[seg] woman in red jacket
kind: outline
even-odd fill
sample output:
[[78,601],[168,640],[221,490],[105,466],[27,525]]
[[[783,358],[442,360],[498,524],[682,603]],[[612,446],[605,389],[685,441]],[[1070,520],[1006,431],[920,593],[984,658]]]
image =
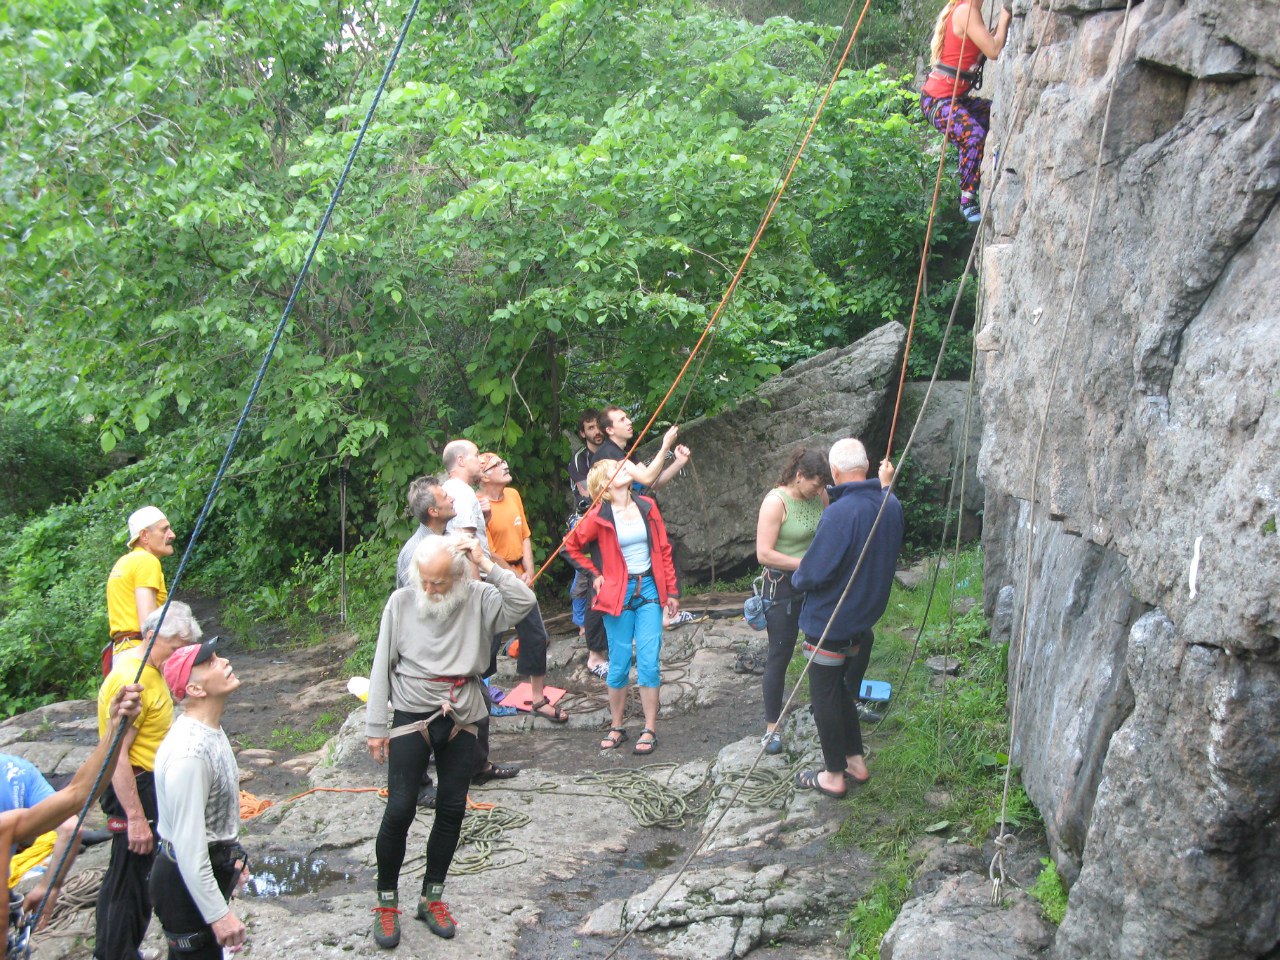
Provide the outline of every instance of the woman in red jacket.
[[922,90],[920,104],[925,117],[955,145],[959,151],[960,209],[967,222],[976,223],[982,218],[978,195],[985,141],[990,123],[990,101],[970,94],[980,83],[982,63],[986,60],[996,60],[1005,45],[1011,14],[1007,4],[1001,9],[994,32],[987,29],[979,4],[962,0],[949,0],[938,16],[931,44],[933,65]]
[[660,680],[659,664],[663,606],[672,617],[679,613],[678,588],[667,532],[655,500],[642,496],[632,496],[630,475],[626,465],[606,458],[593,465],[587,476],[588,491],[594,500],[607,488],[607,493],[573,529],[564,543],[571,558],[594,577],[595,597],[592,607],[602,613],[609,647],[608,695],[613,726],[600,745],[602,749],[616,749],[629,738],[622,723],[634,644],[639,690],[645,725],[632,751],[645,756],[655,750]]

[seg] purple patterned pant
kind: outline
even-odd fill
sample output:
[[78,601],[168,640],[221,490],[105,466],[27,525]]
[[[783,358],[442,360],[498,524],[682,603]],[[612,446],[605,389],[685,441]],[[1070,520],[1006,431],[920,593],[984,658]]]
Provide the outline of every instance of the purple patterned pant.
[[921,93],[921,109],[927,119],[957,147],[959,154],[959,173],[962,191],[976,194],[980,186],[981,166],[990,117],[990,101],[979,97],[957,96],[953,105],[950,97],[932,97]]

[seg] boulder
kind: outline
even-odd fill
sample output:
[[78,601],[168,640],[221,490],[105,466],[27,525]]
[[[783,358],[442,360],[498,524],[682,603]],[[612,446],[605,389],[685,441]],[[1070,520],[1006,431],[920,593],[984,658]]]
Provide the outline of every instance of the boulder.
[[[976,390],[970,399],[970,384],[966,381],[939,381],[932,386],[926,381],[906,383],[896,431],[896,446],[901,448],[912,435],[907,480],[916,496],[939,505],[959,501],[961,494],[958,472],[962,465],[967,466],[963,487],[963,509],[961,513],[961,536],[968,541],[980,535],[984,493],[977,471],[981,437],[981,419]],[[957,477],[952,494],[953,472]],[[966,440],[966,410],[969,427]],[[953,525],[947,536],[955,536]]]
[[[985,488],[986,606],[1011,634],[1010,693],[1018,702],[1014,749],[1028,794],[1041,810],[1055,857],[1071,886],[1068,912],[1053,948],[1054,957],[1272,957],[1280,940],[1280,751],[1276,749],[1280,698],[1280,367],[1280,216],[1280,8],[1265,0],[1242,0],[1228,8],[1202,0],[1151,0],[1134,6],[1122,41],[1124,12],[1108,2],[1038,4],[1014,29],[1009,49],[988,71],[997,139],[1012,133],[999,160],[1007,183],[986,199],[993,234],[981,264],[984,310],[977,338],[983,434],[979,468]],[[1108,87],[1115,79],[1116,95],[1102,156],[1100,190],[1073,313],[1066,315],[1084,236]],[[1027,68],[1045,16],[1053,18],[1033,76]],[[1023,113],[1008,116],[1022,84]]]
[[897,382],[906,332],[896,321],[879,328],[849,346],[832,349],[795,365],[766,383],[725,412],[681,425],[680,437],[693,450],[693,463],[661,490],[660,499],[668,530],[678,543],[684,574],[700,579],[710,576],[713,566],[717,577],[733,576],[755,565],[755,527],[759,504],[765,493],[772,487],[787,455],[800,445],[825,450],[837,439],[853,436],[865,440],[873,464],[882,456],[887,433],[889,409]]
[[991,882],[976,872],[966,872],[945,880],[932,893],[907,902],[881,942],[879,960],[971,960],[977,956],[992,960],[1032,960],[1046,956],[1053,939],[1052,927],[1042,918],[1038,904],[1023,891],[1013,890],[997,905],[990,904]]

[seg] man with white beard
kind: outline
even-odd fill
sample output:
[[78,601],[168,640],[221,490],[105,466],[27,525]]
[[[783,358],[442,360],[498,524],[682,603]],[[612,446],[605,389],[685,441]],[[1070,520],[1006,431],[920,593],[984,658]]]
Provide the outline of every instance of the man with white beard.
[[[376,843],[378,874],[373,938],[384,949],[399,945],[398,881],[422,775],[433,753],[438,777],[436,811],[426,850],[426,869],[416,914],[436,936],[452,938],[456,925],[442,899],[445,878],[458,842],[475,756],[476,724],[489,715],[480,680],[489,663],[491,637],[511,628],[534,608],[536,596],[516,575],[495,565],[476,537],[427,537],[413,553],[418,582],[394,591],[384,608],[370,681],[367,721],[367,746],[376,762],[388,762],[388,799]],[[470,578],[468,560],[476,565],[481,579]],[[393,710],[388,731],[387,702]]]

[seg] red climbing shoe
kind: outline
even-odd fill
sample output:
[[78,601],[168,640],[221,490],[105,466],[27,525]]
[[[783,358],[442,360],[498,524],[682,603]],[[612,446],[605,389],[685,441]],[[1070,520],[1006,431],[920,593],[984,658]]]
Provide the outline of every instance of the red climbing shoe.
[[378,946],[388,949],[398,946],[401,938],[401,931],[399,919],[401,911],[394,906],[385,906],[380,904],[371,909],[375,914],[373,926],[373,933],[374,939]]
[[424,921],[428,927],[435,935],[447,939],[453,938],[456,931],[456,925],[445,903],[439,900],[433,901],[421,899],[417,908],[417,917]]

